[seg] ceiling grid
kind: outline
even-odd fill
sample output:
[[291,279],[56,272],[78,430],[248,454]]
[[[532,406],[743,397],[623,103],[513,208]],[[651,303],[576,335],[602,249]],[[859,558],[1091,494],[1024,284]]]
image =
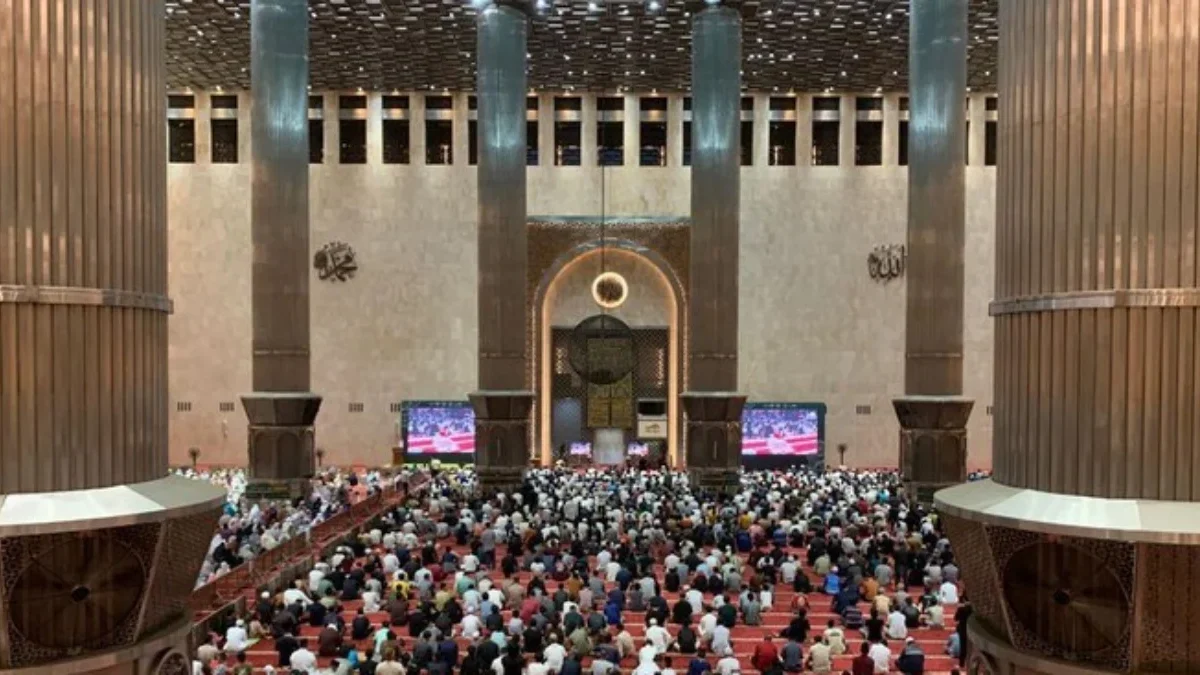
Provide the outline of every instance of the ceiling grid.
[[[743,0],[732,3],[743,15],[743,83],[747,92],[901,91],[907,88],[908,0]],[[475,86],[475,8],[461,0],[309,0],[311,80],[313,90],[472,91]],[[529,82],[532,89],[551,91],[687,91],[690,77],[690,13],[699,5],[681,0],[540,0],[529,27]],[[167,80],[173,89],[249,88],[249,0],[167,0]],[[968,63],[968,85],[979,92],[996,90],[998,0],[970,0]]]

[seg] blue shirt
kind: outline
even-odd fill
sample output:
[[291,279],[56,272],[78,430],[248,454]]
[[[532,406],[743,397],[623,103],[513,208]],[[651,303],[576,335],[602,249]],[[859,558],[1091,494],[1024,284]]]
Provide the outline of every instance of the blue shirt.
[[609,625],[615,625],[621,622],[621,609],[614,603],[610,601],[605,605],[604,612],[605,619]]
[[838,575],[832,572],[831,572],[826,575],[824,582],[824,589],[826,594],[836,594],[840,592],[840,579]]
[[687,675],[703,675],[706,673],[711,671],[711,666],[707,660],[699,658],[693,658],[689,664],[687,672]]

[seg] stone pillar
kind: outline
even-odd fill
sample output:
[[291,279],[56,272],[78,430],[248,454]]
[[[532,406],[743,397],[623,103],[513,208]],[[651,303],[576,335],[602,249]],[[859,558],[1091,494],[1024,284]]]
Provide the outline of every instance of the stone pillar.
[[238,100],[237,120],[238,126],[238,157],[239,163],[247,163],[251,161],[252,153],[252,114],[253,100],[252,93],[246,90],[237,92]]
[[340,164],[340,91],[328,91],[323,93],[322,100],[322,109],[323,113],[321,124],[323,131],[323,165],[335,165]]
[[383,94],[376,92],[367,93],[366,147],[367,151],[367,164],[382,165],[383,149],[383,130],[382,107]]
[[538,95],[538,167],[555,167],[555,131],[554,94],[542,93]]
[[211,129],[211,94],[207,91],[196,91],[194,95],[195,114],[194,119],[194,158],[196,164],[212,164]]
[[469,94],[462,92],[452,94],[452,161],[453,165],[469,166],[470,162],[469,151],[470,142],[469,129]]
[[797,134],[796,138],[797,166],[812,166],[812,142],[812,94],[798,94],[797,123],[796,128]]
[[905,395],[893,401],[901,425],[899,461],[903,481],[911,494],[928,503],[936,489],[965,480],[966,452],[966,424],[973,402],[962,397],[965,215],[964,132],[964,102],[966,83],[967,0],[913,0],[910,9],[910,110],[909,141]]
[[187,604],[224,500],[224,491],[205,482],[168,475],[167,321],[173,306],[168,296],[164,31],[162,3],[33,1],[0,3],[0,562],[0,671],[7,673],[159,673],[158,663],[189,667],[187,640],[192,620]]
[[899,107],[899,95],[894,93],[884,94],[883,101],[882,162],[884,166],[895,167],[899,165],[899,128],[900,124]]
[[622,96],[624,121],[622,129],[623,133],[623,165],[627,167],[636,167],[640,165],[640,150],[641,146],[640,129],[640,96],[632,93],[627,93]]
[[410,106],[409,113],[410,144],[409,165],[424,166],[426,162],[426,116],[425,93],[412,92],[409,97]]
[[479,392],[470,395],[476,414],[476,463],[483,492],[517,487],[529,458],[529,428],[533,394],[528,389],[526,295],[527,244],[526,217],[526,52],[528,19],[522,8],[494,3],[480,12],[477,23],[478,92],[478,136]]
[[594,174],[598,184],[599,176],[599,169],[595,169],[598,165],[598,148],[597,129],[598,119],[597,96],[593,93],[583,93],[581,97],[581,135],[580,140],[581,166],[587,168],[589,174]]
[[683,167],[683,94],[668,94],[667,130],[667,167]]
[[745,397],[734,393],[738,385],[737,370],[740,159],[740,112],[741,23],[739,13],[730,7],[710,6],[694,14],[692,41],[692,84],[691,252],[689,276],[689,391],[681,396],[687,419],[686,462],[696,483],[712,487],[735,484],[741,449],[740,416]]
[[839,143],[838,162],[841,167],[852,167],[856,165],[857,121],[857,114],[856,95],[840,95],[839,100]]
[[755,94],[751,97],[753,101],[752,163],[755,167],[765,167],[770,165],[770,96],[766,94]]
[[969,111],[967,115],[969,123],[968,129],[967,152],[968,166],[975,167],[985,166],[986,106],[987,95],[983,94],[969,94]]
[[990,307],[995,329],[994,478],[942,490],[936,495],[976,610],[968,628],[975,660],[997,673],[1197,673],[1196,616],[1181,595],[1200,565],[1200,421],[1198,417],[1200,276],[1195,244],[1200,234],[1195,212],[1200,182],[1195,163],[1198,154],[1200,2],[1141,3],[1124,0],[1012,0],[1000,4],[999,160],[997,165],[996,296]]
[[[315,468],[313,424],[322,399],[310,391],[308,91],[308,17],[306,0],[256,0],[251,4],[252,152],[252,262],[253,393],[241,397],[248,418],[250,494],[294,497],[305,492]],[[337,120],[336,94],[326,95],[326,141]],[[326,153],[325,162],[336,162],[336,154]]]

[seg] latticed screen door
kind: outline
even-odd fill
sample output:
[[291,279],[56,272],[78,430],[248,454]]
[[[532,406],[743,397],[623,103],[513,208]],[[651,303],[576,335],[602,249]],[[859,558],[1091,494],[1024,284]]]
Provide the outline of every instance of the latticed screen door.
[[[618,358],[617,349],[632,349],[635,365],[632,373],[613,385],[589,385],[572,369],[567,356],[572,334],[572,328],[553,328],[551,338],[551,380],[552,440],[554,446],[588,440],[587,430],[599,428],[615,428],[632,429],[636,427],[636,406],[638,399],[664,399],[668,398],[669,348],[669,331],[666,327],[632,328],[632,344],[627,340],[611,340],[624,345],[589,345],[589,358]],[[557,405],[559,401],[580,401],[585,412],[577,429],[575,419],[560,419],[559,411],[573,410],[573,406]]]
[[587,402],[587,425],[589,429],[606,428],[630,429],[635,425],[633,398],[633,374],[612,385],[588,385]]

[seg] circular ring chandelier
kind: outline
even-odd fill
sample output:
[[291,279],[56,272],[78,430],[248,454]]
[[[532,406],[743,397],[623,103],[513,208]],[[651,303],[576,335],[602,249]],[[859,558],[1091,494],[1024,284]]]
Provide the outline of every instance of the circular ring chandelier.
[[594,301],[601,307],[605,309],[614,309],[621,306],[626,301],[628,294],[628,285],[624,277],[618,273],[610,271],[604,271],[595,278],[591,288]]

